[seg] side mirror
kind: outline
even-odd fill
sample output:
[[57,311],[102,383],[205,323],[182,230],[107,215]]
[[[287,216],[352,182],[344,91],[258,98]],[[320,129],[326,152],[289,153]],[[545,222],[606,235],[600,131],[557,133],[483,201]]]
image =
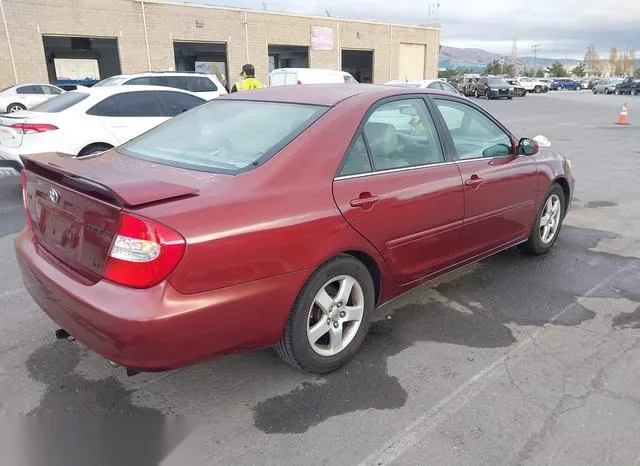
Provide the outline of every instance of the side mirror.
[[532,156],[538,153],[539,149],[538,143],[534,140],[530,138],[523,138],[519,140],[518,149],[518,154],[521,155]]

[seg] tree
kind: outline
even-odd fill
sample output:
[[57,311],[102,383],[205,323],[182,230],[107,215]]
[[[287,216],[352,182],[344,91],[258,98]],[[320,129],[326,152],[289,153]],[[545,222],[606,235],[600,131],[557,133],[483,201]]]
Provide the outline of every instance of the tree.
[[601,76],[600,63],[600,59],[598,53],[593,45],[589,45],[586,52],[584,61],[586,74],[590,76]]
[[498,60],[494,60],[486,66],[485,71],[486,74],[490,75],[494,75],[501,74],[502,72],[502,65]]
[[535,74],[535,77],[539,78],[543,78],[545,75],[545,74],[544,70],[540,69],[538,69]]
[[636,71],[636,52],[634,48],[629,48],[626,52],[624,67],[627,76],[633,76]]
[[585,72],[584,63],[580,62],[578,65],[574,67],[572,71],[573,75],[574,75],[580,78],[584,77],[586,73]]
[[503,66],[503,69],[502,74],[505,74],[511,77],[515,77],[516,73],[516,68],[515,64],[511,63],[508,64]]
[[564,66],[558,61],[556,61],[548,68],[548,72],[554,77],[565,77],[567,76],[567,72]]
[[620,63],[618,54],[617,49],[616,47],[612,47],[610,50],[609,55],[609,66],[610,74],[611,76],[615,76],[619,74]]
[[446,70],[438,72],[438,77],[441,78],[451,78],[455,77],[458,73],[457,70],[453,69],[446,69]]
[[523,68],[522,75],[528,77],[534,77],[535,75],[535,70],[532,68],[525,68],[527,67]]

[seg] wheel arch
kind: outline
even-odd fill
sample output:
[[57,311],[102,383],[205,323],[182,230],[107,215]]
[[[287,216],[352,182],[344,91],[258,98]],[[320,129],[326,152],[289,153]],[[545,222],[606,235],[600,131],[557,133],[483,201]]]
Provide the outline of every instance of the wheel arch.
[[378,303],[380,298],[381,292],[381,272],[378,264],[375,259],[368,254],[362,251],[358,250],[347,250],[342,252],[343,255],[348,255],[353,257],[361,262],[366,266],[370,273],[374,284],[375,298],[376,305]]
[[553,183],[555,183],[559,184],[563,191],[563,193],[565,197],[565,203],[568,203],[571,198],[571,189],[569,183],[565,177],[563,176],[557,176],[553,181]]

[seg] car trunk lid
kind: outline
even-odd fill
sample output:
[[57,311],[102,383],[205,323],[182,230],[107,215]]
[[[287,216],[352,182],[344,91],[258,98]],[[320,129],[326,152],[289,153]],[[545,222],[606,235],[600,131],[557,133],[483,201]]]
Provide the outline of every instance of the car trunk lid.
[[56,259],[90,282],[96,282],[102,278],[113,241],[118,233],[122,211],[153,203],[165,202],[188,196],[195,196],[199,192],[196,186],[147,177],[137,161],[132,161],[138,170],[126,162],[121,165],[117,163],[118,155],[110,155],[111,163],[100,162],[101,157],[86,161],[53,154],[40,154],[33,156],[23,156],[25,167],[23,186],[28,219],[37,243]]
[[0,147],[17,148],[21,146],[24,134],[11,126],[22,123],[24,123],[32,115],[28,112],[15,112],[17,113],[0,115]]

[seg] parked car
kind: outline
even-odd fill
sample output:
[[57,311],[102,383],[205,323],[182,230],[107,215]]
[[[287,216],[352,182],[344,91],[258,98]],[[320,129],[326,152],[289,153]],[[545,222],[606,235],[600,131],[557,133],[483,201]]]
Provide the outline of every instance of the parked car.
[[465,96],[469,97],[475,95],[476,85],[480,79],[480,75],[473,74],[469,74],[464,76],[459,80],[457,90]]
[[0,116],[0,166],[10,167],[20,171],[22,167],[20,156],[47,152],[58,152],[78,157],[90,156],[121,144],[145,132],[170,118],[207,101],[192,93],[169,88],[146,86],[113,86],[96,88],[85,91],[70,91],[35,107],[30,111],[23,111]]
[[50,84],[25,84],[13,86],[6,88],[0,92],[0,113],[11,113],[31,108],[37,105],[61,94],[66,91],[58,87]]
[[598,84],[605,79],[600,78],[596,78],[594,79],[590,79],[588,82],[587,88],[590,89],[592,89]]
[[547,83],[535,78],[526,77],[522,77],[517,77],[516,79],[520,84],[520,85],[524,87],[527,92],[540,93],[544,93],[548,92],[549,88]]
[[622,82],[624,80],[621,78],[609,78],[605,79],[600,79],[598,82],[592,89],[593,94],[603,93],[604,94],[610,94],[615,92],[616,85]]
[[550,90],[561,90],[565,89],[578,91],[582,90],[583,86],[581,82],[568,78],[555,78],[551,81],[549,86]]
[[516,79],[510,78],[508,78],[504,80],[511,86],[512,86],[514,92],[514,96],[519,97],[525,97],[527,92],[524,86]]
[[622,94],[635,95],[640,94],[640,78],[634,77],[627,77],[618,84],[616,86],[614,92],[618,95]]
[[216,76],[198,73],[178,72],[147,72],[138,74],[113,76],[97,83],[92,87],[103,87],[125,85],[161,86],[179,89],[194,93],[207,101],[228,93],[224,86]]
[[431,89],[440,90],[448,92],[455,94],[461,94],[457,89],[453,87],[443,80],[439,79],[433,79],[429,80],[425,80],[407,81],[395,80],[386,82],[385,85],[390,85],[408,88]]
[[483,97],[487,99],[502,98],[512,99],[514,95],[514,88],[507,83],[504,79],[495,77],[483,77],[477,82],[474,94],[476,98]]
[[281,68],[273,70],[270,74],[270,86],[284,86],[306,84],[337,84],[341,83],[350,84],[357,84],[356,80],[350,73],[338,70],[309,68]]
[[529,138],[518,139],[481,107],[458,95],[389,86],[317,86],[274,87],[213,100],[99,156],[76,160],[56,154],[26,156],[22,180],[27,227],[14,241],[25,287],[44,311],[61,327],[60,338],[69,335],[116,364],[139,370],[154,371],[178,367],[241,349],[272,346],[289,365],[321,374],[337,369],[354,355],[365,338],[376,307],[430,279],[518,244],[534,254],[544,254],[553,247],[574,193],[570,162]]

